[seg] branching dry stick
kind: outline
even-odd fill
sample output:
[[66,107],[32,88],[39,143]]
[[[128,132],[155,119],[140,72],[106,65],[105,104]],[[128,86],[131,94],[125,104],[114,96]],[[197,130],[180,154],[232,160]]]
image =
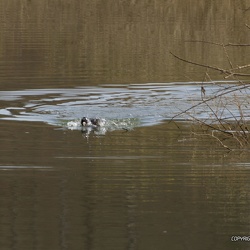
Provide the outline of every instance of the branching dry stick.
[[231,137],[233,137],[233,133],[232,132],[223,130],[219,128],[216,128],[216,127],[209,124],[197,118],[190,114],[188,115],[197,122],[207,127],[208,128],[212,129],[213,131],[217,131],[227,135]]
[[214,132],[213,130],[211,134],[200,134],[193,132],[192,133],[192,134],[200,136],[209,136],[214,138],[219,141],[219,142],[222,146],[230,151],[232,151],[232,149],[230,148],[221,141],[223,140],[220,140],[216,135],[215,137]]
[[246,65],[238,66],[232,69],[233,70],[239,70],[250,67],[250,64],[248,64]]
[[241,44],[227,43],[228,44],[218,43],[212,42],[201,40],[187,40],[184,42],[190,42],[201,43],[205,43],[218,46],[229,47],[229,46],[240,47],[250,46],[250,44]]
[[219,124],[223,129],[223,130],[227,130],[226,129],[220,118],[218,116],[216,112],[216,110],[215,112],[211,106],[210,106],[208,102],[205,102],[206,106],[209,108],[216,120],[217,122],[218,120]]
[[[250,64],[239,66],[234,66],[228,54],[226,47],[231,46],[239,47],[250,46],[250,44],[237,44],[229,43],[227,44],[210,42],[206,41],[187,41],[190,42],[198,42],[210,44],[222,47],[225,55],[229,64],[229,69],[220,68],[215,66],[203,64],[185,59],[178,56],[170,51],[170,54],[176,58],[186,63],[205,68],[207,70],[211,69],[219,72],[223,74],[225,79],[232,77],[238,81],[236,87],[227,87],[222,90],[217,91],[214,96],[207,99],[203,98],[203,94],[205,98],[205,90],[202,84],[201,89],[201,101],[187,109],[174,116],[170,121],[181,115],[186,114],[201,125],[201,127],[205,126],[206,128],[211,130],[212,132],[211,136],[220,142],[222,146],[230,150],[232,150],[222,142],[222,140],[215,136],[214,132],[218,132],[222,133],[227,137],[232,138],[238,142],[241,147],[249,143],[248,138],[249,136],[244,114],[241,105],[243,104],[238,102],[238,109],[240,113],[240,120],[228,108],[226,104],[223,108],[222,114],[225,108],[234,120],[236,125],[231,128],[229,124],[223,122],[224,119],[219,115],[218,110],[212,108],[209,102],[218,98],[220,103],[222,98],[226,98],[228,94],[231,94],[237,91],[241,91],[246,89],[250,87],[250,83],[243,83],[238,77],[250,77],[250,74],[237,72],[239,70],[245,69],[250,67]],[[217,123],[213,124],[205,120],[200,119],[191,114],[190,115],[188,111],[192,110],[202,104],[206,105],[212,113],[212,120]],[[249,29],[250,29],[250,25],[244,24]],[[239,85],[242,84],[243,86]]]
[[[231,69],[232,73],[224,77],[225,79],[229,78],[233,76],[237,76],[235,72],[233,71],[239,70],[250,67],[250,64],[248,64],[246,65],[238,66],[234,68]],[[240,76],[242,76],[241,74]]]
[[170,122],[174,120],[177,117],[188,112],[189,111],[205,103],[220,97],[226,95],[235,91],[240,91],[238,90],[244,89],[249,87],[249,85],[244,85],[236,89],[232,89],[230,90],[214,96],[208,99],[202,101],[181,112],[171,118]]
[[236,99],[237,104],[236,102],[236,104],[238,108],[240,115],[240,120],[238,122],[239,124],[238,125],[240,128],[240,133],[243,135],[241,135],[243,138],[246,144],[248,143],[248,132],[245,131],[247,131],[246,129],[246,125],[245,116],[242,109],[242,103],[238,102],[240,101]]
[[208,69],[210,69],[221,72],[222,73],[225,75],[227,76],[225,77],[232,76],[245,76],[250,77],[250,74],[238,73],[233,72],[230,70],[223,69],[218,67],[207,65],[195,62],[185,59],[182,58],[176,55],[170,51],[170,54],[176,58],[184,62],[194,65],[202,67]]
[[170,51],[170,54],[176,58],[184,62],[198,66],[201,66],[202,67],[211,69],[219,71],[222,73],[226,73],[226,70],[216,67],[208,65],[201,64],[199,63],[193,62],[189,60],[184,59],[176,55]]
[[225,145],[218,137],[214,135],[214,131],[213,130],[211,136],[217,140],[218,140],[221,145],[225,148],[231,151],[232,149]]
[[[237,127],[241,128],[241,124],[240,122],[241,118],[240,120],[236,118],[236,116],[227,108],[226,108],[228,112],[232,115],[232,117],[235,121],[237,126],[235,127],[234,131],[232,131],[233,138],[236,140],[237,140],[241,147],[243,147],[243,145],[242,141],[246,142],[244,143],[247,144],[246,136],[245,138],[242,134],[243,132],[245,135],[245,131],[241,129],[241,131],[237,131]],[[238,135],[236,136],[235,137],[235,132]]]
[[231,68],[231,72],[233,69],[234,68],[229,56],[225,45],[223,45],[223,49],[229,64]]

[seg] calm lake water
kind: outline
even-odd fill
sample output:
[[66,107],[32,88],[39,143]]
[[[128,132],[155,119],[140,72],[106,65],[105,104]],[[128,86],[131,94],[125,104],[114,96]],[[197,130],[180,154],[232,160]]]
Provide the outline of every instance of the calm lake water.
[[[201,101],[201,86],[206,88],[206,98],[225,88],[234,88],[236,79],[225,79],[217,73],[183,63],[170,55],[171,51],[186,59],[225,68],[229,68],[227,53],[234,66],[248,64],[250,60],[249,48],[228,46],[226,54],[222,47],[196,41],[209,41],[219,43],[249,43],[250,33],[245,24],[249,24],[250,11],[248,1],[157,1],[117,1],[65,1],[2,0],[0,4],[0,181],[0,248],[17,250],[30,249],[85,249],[90,250],[109,249],[149,249],[250,249],[249,238],[240,239],[232,236],[249,236],[250,226],[250,174],[250,163],[249,148],[237,149],[236,145],[230,144],[235,150],[229,152],[210,136],[201,136],[196,133],[200,129],[189,119],[194,115],[200,119],[211,119],[211,112],[206,105],[199,106],[189,115],[183,115],[171,122],[173,116]],[[221,111],[217,102],[212,102],[210,107],[217,108],[220,116],[227,119],[239,115],[236,100],[240,100],[245,117],[249,117],[248,88],[227,97],[226,104],[228,109]],[[80,120],[83,116],[104,118],[107,123],[99,129],[81,128]]]

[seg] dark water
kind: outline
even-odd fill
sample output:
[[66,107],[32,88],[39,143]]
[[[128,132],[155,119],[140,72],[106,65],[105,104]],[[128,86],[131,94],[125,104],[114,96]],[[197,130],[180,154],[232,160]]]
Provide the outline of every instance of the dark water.
[[[205,86],[207,98],[225,87],[233,87],[235,78],[225,81],[222,76],[209,71],[209,77],[204,79],[206,71],[178,61],[169,55],[169,49],[186,58],[221,67],[229,67],[227,57],[221,47],[189,41],[203,40],[221,43],[248,43],[250,34],[246,25],[250,14],[248,1],[202,1],[53,1],[15,1],[9,0],[0,2],[0,184],[0,249],[7,249],[198,249],[249,249],[249,239],[240,240],[231,236],[249,236],[250,222],[249,176],[250,160],[248,148],[240,149],[228,152],[213,138],[192,133],[197,127],[191,124],[190,116],[181,116],[176,123],[170,121],[173,116],[201,100],[200,86]],[[246,118],[250,115],[247,97],[250,91],[246,89],[226,98],[226,104],[230,111],[217,109],[222,118],[239,115],[236,100],[240,100]],[[228,54],[235,65],[249,64],[249,49],[227,47]],[[82,116],[106,118],[105,127],[81,130],[80,121]],[[201,119],[210,119],[211,111],[205,106],[199,106],[194,112]],[[210,107],[217,107],[219,103],[213,102]],[[211,77],[213,84],[207,82]]]

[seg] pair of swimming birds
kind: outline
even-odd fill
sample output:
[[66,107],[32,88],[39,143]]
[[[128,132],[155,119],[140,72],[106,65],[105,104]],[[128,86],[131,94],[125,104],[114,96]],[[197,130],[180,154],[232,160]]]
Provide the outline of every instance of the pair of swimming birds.
[[97,127],[104,126],[106,121],[105,119],[94,118],[90,118],[84,117],[81,120],[81,126],[86,127]]

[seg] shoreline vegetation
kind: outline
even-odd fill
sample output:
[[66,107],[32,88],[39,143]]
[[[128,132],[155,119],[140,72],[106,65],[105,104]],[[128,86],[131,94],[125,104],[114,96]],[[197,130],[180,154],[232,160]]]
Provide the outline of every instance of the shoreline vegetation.
[[[215,66],[203,64],[201,63],[183,58],[170,51],[170,54],[177,59],[187,64],[205,68],[206,72],[200,88],[201,96],[199,101],[185,110],[181,111],[176,115],[172,117],[171,121],[174,121],[176,118],[184,115],[189,117],[194,124],[199,125],[199,132],[196,128],[192,132],[192,134],[202,136],[209,136],[214,138],[221,146],[230,151],[236,148],[243,148],[249,145],[250,141],[250,112],[250,100],[248,100],[250,85],[249,79],[250,75],[247,71],[250,67],[250,64],[240,65],[235,65],[230,58],[228,51],[228,47],[235,49],[240,48],[250,49],[250,43],[239,44],[231,43],[224,44],[206,41],[185,41],[187,42],[207,44],[214,46],[220,46],[222,49],[229,65],[229,68],[222,68]],[[209,70],[216,71],[222,75],[224,80],[228,81],[230,84],[225,86],[225,82],[220,85],[220,89],[211,95],[206,96],[206,87],[209,84],[219,84],[218,82],[213,81],[209,75]],[[196,116],[196,107],[203,107],[209,118],[201,119]],[[245,27],[250,31],[250,26],[245,23]],[[238,111],[238,113],[232,112],[232,108]],[[233,84],[229,81],[233,80]]]

